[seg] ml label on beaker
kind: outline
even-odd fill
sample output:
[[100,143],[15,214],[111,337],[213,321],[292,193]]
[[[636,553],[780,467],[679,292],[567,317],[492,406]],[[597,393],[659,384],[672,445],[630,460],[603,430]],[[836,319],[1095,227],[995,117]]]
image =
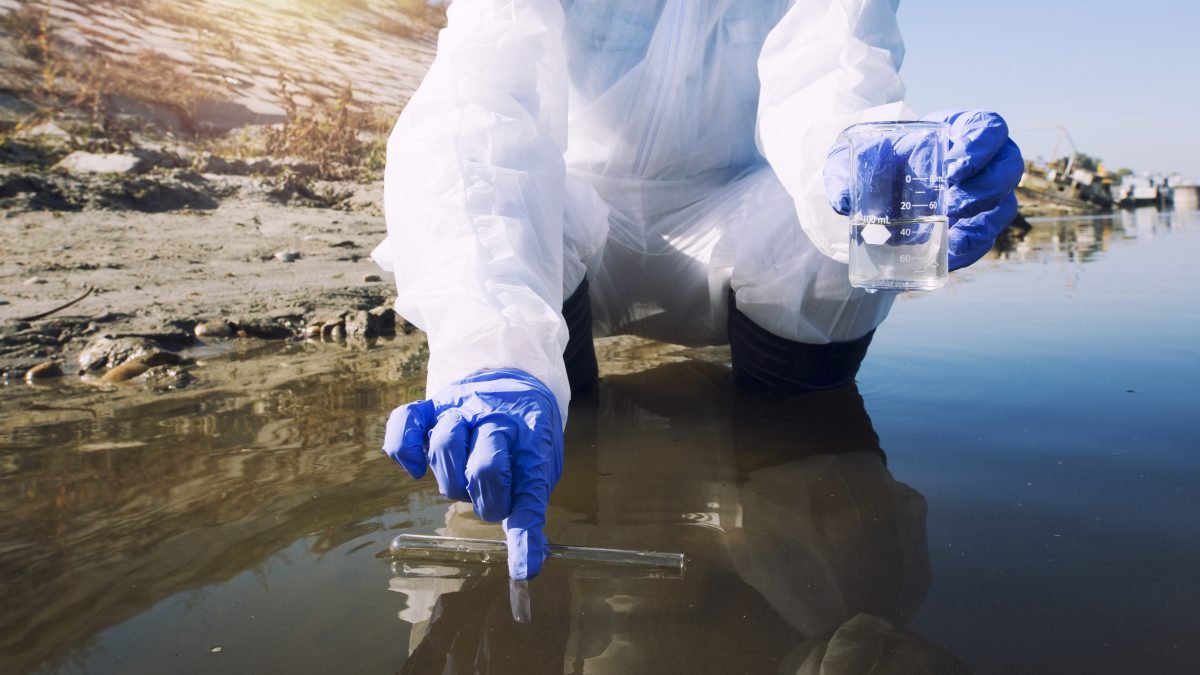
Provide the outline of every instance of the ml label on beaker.
[[943,193],[946,182],[944,162],[949,126],[935,122],[877,122],[850,126],[840,137],[849,144],[851,209],[849,260],[849,279],[852,285],[869,290],[933,290],[945,285],[948,273],[948,221]]

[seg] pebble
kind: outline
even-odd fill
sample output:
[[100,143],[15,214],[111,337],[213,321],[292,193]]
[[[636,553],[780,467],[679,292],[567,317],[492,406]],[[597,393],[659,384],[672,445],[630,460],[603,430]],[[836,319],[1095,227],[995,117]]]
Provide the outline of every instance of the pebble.
[[78,355],[78,361],[81,369],[85,371],[101,369],[106,366],[115,367],[127,361],[139,358],[155,351],[156,345],[152,342],[144,338],[129,337],[123,338],[112,338],[104,336],[100,336],[91,340]]
[[63,139],[70,139],[71,134],[52,121],[48,121],[33,127],[22,131],[15,134],[19,137],[28,138],[47,137]]
[[156,366],[180,364],[183,360],[181,356],[172,352],[158,351],[122,364],[106,372],[99,380],[110,383],[123,382],[139,376]]
[[335,321],[325,321],[318,324],[321,326],[320,333],[321,338],[327,340],[333,339],[333,330],[336,325],[342,332],[344,335],[344,327],[340,318]]
[[124,382],[132,379],[148,371],[151,367],[142,360],[138,359],[120,365],[106,372],[100,379],[102,382],[111,383]]
[[181,367],[175,366],[164,365],[151,368],[136,378],[136,381],[149,385],[155,390],[160,391],[178,390],[184,388],[194,381],[194,377]]
[[277,252],[274,257],[281,262],[290,263],[295,261],[301,257],[301,255],[298,251],[290,250]]
[[114,153],[93,153],[82,151],[75,151],[63,159],[55,167],[76,174],[128,174],[138,172],[145,166],[145,162],[135,155]]
[[48,283],[46,279],[38,276],[34,276],[27,279],[23,282],[25,286],[26,285],[44,284]]
[[30,384],[36,380],[55,378],[63,376],[63,371],[57,362],[45,362],[34,366],[27,371],[25,375],[25,381]]
[[4,306],[10,304],[9,301],[2,299],[0,299],[0,306]]
[[234,334],[231,327],[226,321],[210,321],[197,324],[194,329],[194,334],[198,337],[204,338],[223,339],[229,338]]
[[368,274],[363,277],[363,281],[367,283],[381,282],[382,280],[381,276],[374,274]]

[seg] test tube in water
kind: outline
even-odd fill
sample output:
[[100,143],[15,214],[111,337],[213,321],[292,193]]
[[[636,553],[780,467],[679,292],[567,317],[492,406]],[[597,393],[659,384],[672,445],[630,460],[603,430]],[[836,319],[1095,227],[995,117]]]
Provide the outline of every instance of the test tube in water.
[[[480,563],[507,562],[507,546],[505,541],[410,534],[400,534],[393,541],[389,550],[394,557],[440,563]],[[685,564],[684,554],[675,553],[569,546],[550,544],[550,558],[583,564],[654,570],[659,570],[670,573],[681,573]]]

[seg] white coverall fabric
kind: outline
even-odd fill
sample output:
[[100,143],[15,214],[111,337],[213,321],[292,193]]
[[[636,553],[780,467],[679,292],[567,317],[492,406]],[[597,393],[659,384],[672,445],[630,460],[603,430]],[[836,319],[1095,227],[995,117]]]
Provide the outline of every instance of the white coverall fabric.
[[791,340],[815,344],[856,339],[878,326],[891,306],[890,294],[865,295],[847,282],[848,222],[827,205],[820,171],[840,129],[860,121],[910,118],[898,72],[903,51],[895,16],[896,0],[455,0],[430,71],[399,119],[389,142],[385,192],[388,237],[372,255],[397,277],[397,311],[429,335],[428,388],[435,390],[482,368],[520,368],[548,384],[565,415],[570,395],[562,355],[568,336],[560,311],[563,299],[588,275],[597,334],[632,333],[684,344],[715,343],[725,339],[726,289],[732,284],[741,310],[764,329]]

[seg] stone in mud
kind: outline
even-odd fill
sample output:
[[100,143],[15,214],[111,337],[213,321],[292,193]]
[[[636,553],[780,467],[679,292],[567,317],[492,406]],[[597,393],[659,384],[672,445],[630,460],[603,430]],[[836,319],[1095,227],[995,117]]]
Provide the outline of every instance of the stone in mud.
[[127,362],[108,371],[100,378],[100,382],[113,383],[124,382],[134,378],[149,370],[149,366],[145,365],[140,359]]
[[149,385],[155,390],[162,391],[182,389],[194,381],[194,377],[187,371],[180,367],[164,365],[151,368],[134,378],[139,382]]
[[24,378],[27,383],[32,383],[39,380],[61,377],[64,373],[57,362],[47,362],[41,363],[29,369],[25,374]]
[[233,337],[233,330],[229,323],[219,320],[217,321],[210,321],[197,324],[194,329],[194,334],[199,338],[222,339]]
[[155,352],[157,348],[154,342],[144,338],[136,337],[125,337],[115,338],[107,336],[100,336],[90,341],[79,355],[78,360],[80,366],[83,371],[97,370],[106,367],[112,368]]
[[129,174],[138,173],[145,169],[143,160],[134,155],[114,153],[101,154],[82,151],[77,151],[70,154],[58,163],[55,168],[74,174]]
[[20,138],[31,139],[52,139],[69,140],[72,135],[53,121],[47,121],[35,126],[23,129],[14,135]]
[[321,325],[320,337],[324,340],[334,340],[339,338],[335,337],[335,328],[341,337],[345,337],[345,330],[343,322],[340,320],[326,322]]
[[99,379],[103,382],[110,383],[124,382],[140,376],[155,367],[177,365],[184,360],[179,355],[171,352],[158,351],[153,353],[128,361],[108,371]]
[[333,339],[333,331],[335,326],[339,327],[343,335],[345,331],[344,323],[345,317],[349,316],[349,312],[343,310],[335,312],[323,312],[315,314],[308,322],[308,326],[305,331],[306,335],[314,338],[319,337],[326,340]]
[[397,324],[395,311],[389,307],[377,307],[368,311],[375,318],[379,333],[382,335],[391,335],[395,333]]
[[48,283],[46,279],[38,276],[34,276],[26,279],[23,283],[25,285],[39,285]]
[[280,251],[275,254],[275,259],[286,263],[290,263],[295,261],[301,257],[300,252],[292,250],[287,250],[283,251]]

